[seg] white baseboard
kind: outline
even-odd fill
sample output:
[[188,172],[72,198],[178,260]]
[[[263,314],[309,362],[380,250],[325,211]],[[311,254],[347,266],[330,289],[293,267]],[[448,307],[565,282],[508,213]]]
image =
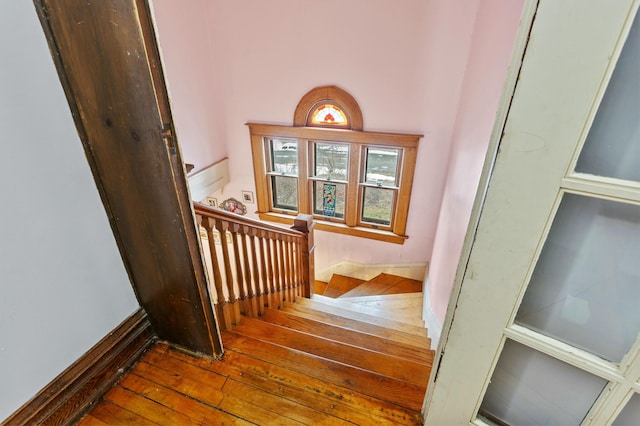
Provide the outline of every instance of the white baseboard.
[[428,276],[423,287],[424,296],[422,317],[428,330],[428,335],[431,339],[431,349],[437,349],[442,330],[442,325],[435,315],[431,308],[429,288],[430,284]]
[[328,282],[333,274],[338,274],[360,279],[365,280],[369,280],[382,273],[392,274],[421,281],[424,281],[428,270],[428,263],[382,264],[369,265],[348,261],[344,261],[335,265],[316,271],[315,276],[316,280]]

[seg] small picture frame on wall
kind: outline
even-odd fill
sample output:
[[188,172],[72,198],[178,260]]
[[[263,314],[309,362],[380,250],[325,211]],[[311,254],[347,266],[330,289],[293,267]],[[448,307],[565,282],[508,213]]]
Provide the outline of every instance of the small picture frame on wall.
[[242,191],[242,198],[243,202],[248,203],[254,203],[254,196],[253,192],[249,191]]

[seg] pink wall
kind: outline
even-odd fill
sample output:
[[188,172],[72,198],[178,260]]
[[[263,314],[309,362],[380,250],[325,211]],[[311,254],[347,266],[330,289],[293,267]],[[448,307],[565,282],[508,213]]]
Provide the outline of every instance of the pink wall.
[[230,159],[231,181],[217,198],[239,197],[241,190],[254,190],[247,120],[290,125],[297,102],[311,88],[321,85],[334,84],[350,92],[361,105],[366,130],[424,134],[419,151],[407,232],[410,238],[404,245],[393,245],[330,233],[317,232],[316,268],[320,269],[343,260],[367,263],[425,262],[430,259],[434,242],[455,120],[471,44],[478,1],[452,2],[448,0],[404,0],[390,8],[389,0],[326,0],[320,9],[307,0],[253,0],[180,2],[153,0],[174,105],[175,119],[186,160],[199,166],[226,152]]
[[453,134],[452,147],[431,263],[429,278],[431,307],[438,320],[443,323],[473,203],[508,66],[522,8],[523,1],[483,0],[478,9],[472,45]]
[[191,0],[183,3],[170,0],[152,0],[163,60],[174,121],[184,161],[195,165],[194,172],[215,163],[228,155],[226,145],[221,143],[220,106],[219,98],[214,91],[215,87],[212,82],[216,74],[215,62],[210,52],[211,39],[210,16],[212,12],[211,2],[207,0]]

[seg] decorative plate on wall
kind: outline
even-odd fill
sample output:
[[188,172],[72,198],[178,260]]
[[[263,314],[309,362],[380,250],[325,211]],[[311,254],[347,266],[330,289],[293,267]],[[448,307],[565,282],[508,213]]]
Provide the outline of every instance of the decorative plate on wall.
[[234,198],[230,198],[226,200],[219,204],[219,208],[236,214],[245,215],[247,210],[245,205],[241,202]]

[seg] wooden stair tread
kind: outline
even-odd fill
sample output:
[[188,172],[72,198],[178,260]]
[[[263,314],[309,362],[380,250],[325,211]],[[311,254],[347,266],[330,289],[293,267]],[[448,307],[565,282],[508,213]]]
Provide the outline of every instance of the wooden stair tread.
[[[379,296],[361,296],[357,298],[328,298],[321,296],[314,296],[315,300],[321,302],[351,310],[372,316],[386,318],[394,321],[423,329],[425,328],[425,324],[421,317],[422,313],[422,297],[417,298],[414,296],[403,300],[399,300],[391,295],[377,295]],[[415,332],[421,332],[419,329]],[[368,298],[373,297],[373,299]]]
[[286,303],[283,309],[285,312],[289,311],[293,312],[297,315],[307,318],[330,323],[337,326],[381,337],[418,348],[430,348],[430,339],[426,336],[421,336],[396,330],[386,327],[366,322],[362,322],[354,319],[314,309],[301,303]]
[[348,297],[398,293],[409,292],[422,292],[422,282],[417,280],[407,278],[391,274],[381,273],[370,280],[363,283],[357,287],[342,294],[340,297]]
[[316,280],[314,283],[314,294],[316,294],[323,295],[328,285],[328,283],[326,282]]
[[354,366],[379,374],[418,385],[427,383],[430,371],[430,367],[426,365],[339,342],[271,324],[255,319],[246,317],[233,329],[236,333],[256,339],[283,346]]
[[416,280],[402,277],[403,279],[387,290],[384,294],[395,294],[410,293],[423,292],[423,282],[419,280]]
[[313,299],[300,298],[296,302],[316,309],[353,319],[401,331],[426,337],[427,329],[419,325],[414,325],[384,317],[373,309],[356,305],[358,304],[350,304],[353,306],[345,306],[345,302],[321,296],[314,296]]
[[374,351],[428,365],[433,363],[433,352],[428,347],[420,348],[393,341],[389,339],[334,325],[331,320],[325,322],[307,318],[290,311],[267,309],[260,319],[277,325],[340,342],[354,345]]
[[344,297],[340,297],[338,301],[353,302],[357,302],[362,301],[366,302],[371,301],[410,301],[414,299],[419,300],[423,300],[423,292],[412,292],[410,293],[387,294],[375,295],[362,296]]
[[[420,327],[426,326],[421,318],[423,307],[423,293],[406,293],[404,294],[383,295],[369,296],[363,296],[344,298],[339,298],[339,302],[346,302],[370,309],[370,313],[373,314]],[[340,303],[342,306],[353,306]]]
[[420,386],[373,373],[331,360],[315,356],[302,352],[231,332],[223,332],[223,339],[227,348],[225,356],[233,360],[240,360],[242,356],[254,358],[259,362],[275,366],[271,368],[285,369],[299,379],[308,382],[311,378],[325,383],[330,387],[347,388],[352,390],[356,389],[355,395],[362,394],[369,398],[379,399],[393,404],[394,409],[390,411],[393,418],[398,415],[398,409],[401,416],[405,415],[407,410],[420,410],[426,388]]
[[365,280],[350,277],[338,274],[333,274],[327,286],[324,291],[323,295],[329,297],[337,297],[351,290],[356,287],[365,282]]

